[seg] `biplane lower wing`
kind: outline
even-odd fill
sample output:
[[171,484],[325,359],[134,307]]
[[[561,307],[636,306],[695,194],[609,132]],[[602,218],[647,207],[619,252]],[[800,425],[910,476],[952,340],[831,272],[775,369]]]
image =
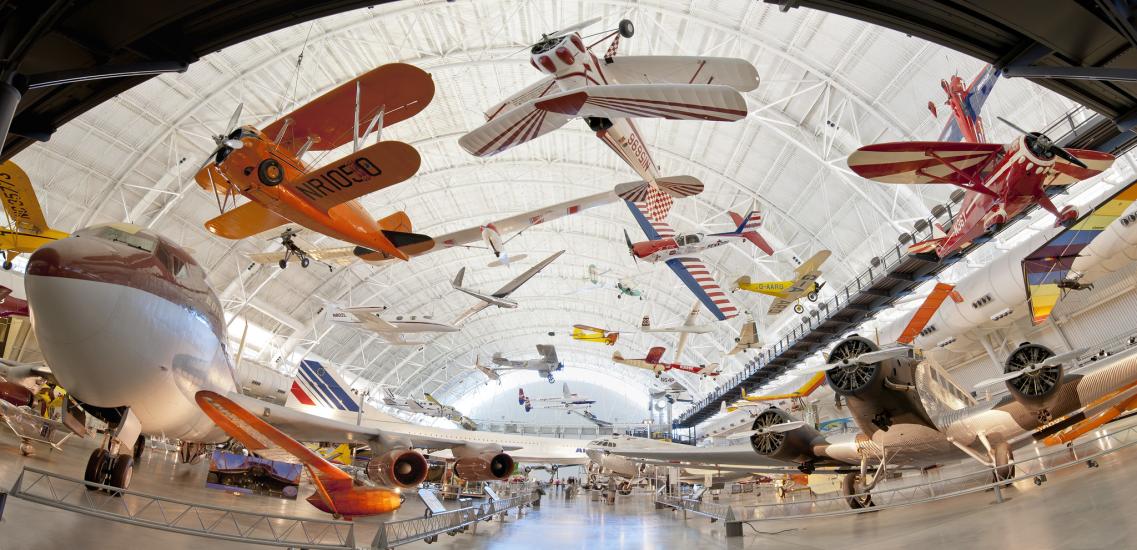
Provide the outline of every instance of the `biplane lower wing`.
[[755,90],[759,85],[759,75],[754,65],[742,59],[714,57],[672,56],[613,56],[611,61],[602,67],[607,79],[624,84],[709,84],[724,85],[743,92]]
[[397,141],[383,141],[363,148],[356,152],[332,163],[309,171],[297,178],[280,184],[317,209],[325,212],[336,206],[409,179],[417,172],[422,159],[416,149],[405,143]]
[[227,239],[242,239],[291,223],[287,219],[254,202],[250,202],[234,208],[204,223],[205,227],[212,233]]
[[714,279],[705,264],[696,259],[677,258],[666,261],[666,265],[670,268],[716,319],[723,320],[735,317],[738,312],[737,308],[731,303],[727,295]]
[[561,127],[574,117],[536,108],[536,103],[542,99],[537,98],[499,114],[481,126],[459,138],[459,145],[470,154],[480,157],[493,155],[546,134]]
[[1022,268],[1033,323],[1037,325],[1046,320],[1062,295],[1059,285],[1069,277],[1074,262],[1081,252],[1116,219],[1122,215],[1137,199],[1137,181],[1122,189],[1077,220],[1072,226],[1056,235],[1024,258]]
[[1004,146],[1000,144],[944,142],[894,142],[868,145],[858,149],[849,156],[848,165],[858,176],[882,183],[905,184],[921,184],[944,183],[958,185],[968,185],[972,178],[979,179],[979,173],[991,164],[995,156]]

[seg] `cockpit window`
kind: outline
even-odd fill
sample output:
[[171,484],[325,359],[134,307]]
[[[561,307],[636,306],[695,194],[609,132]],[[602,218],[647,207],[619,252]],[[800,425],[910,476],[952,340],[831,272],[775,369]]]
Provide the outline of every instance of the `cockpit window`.
[[178,279],[183,279],[189,277],[190,265],[174,254],[169,251],[168,247],[163,245],[158,248],[156,255],[157,259],[161,262],[171,275]]
[[132,247],[146,252],[151,253],[155,250],[157,243],[156,239],[140,233],[129,233],[112,226],[107,226],[100,229],[95,236],[104,239],[125,244]]

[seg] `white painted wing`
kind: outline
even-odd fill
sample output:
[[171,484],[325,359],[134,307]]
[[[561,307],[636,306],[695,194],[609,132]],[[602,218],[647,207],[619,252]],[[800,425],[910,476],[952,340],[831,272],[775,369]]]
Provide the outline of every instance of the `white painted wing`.
[[545,96],[546,94],[558,92],[559,90],[555,83],[555,77],[550,75],[525,88],[504,100],[492,106],[484,112],[487,121],[492,120],[500,115],[525,104],[532,100]]
[[689,447],[681,449],[611,449],[610,453],[647,462],[663,463],[695,467],[748,468],[755,468],[754,472],[771,473],[800,473],[793,464],[766,457],[755,452],[749,444],[717,447]]
[[480,157],[491,156],[550,132],[561,127],[574,117],[538,109],[535,104],[542,99],[535,99],[504,112],[481,126],[459,138],[459,145],[470,154]]
[[612,58],[612,62],[603,66],[602,70],[609,81],[624,84],[713,84],[724,85],[743,92],[757,89],[760,79],[757,69],[748,61],[736,58],[678,56],[617,56]]
[[738,91],[728,86],[696,84],[633,84],[590,86],[549,96],[533,102],[536,109],[569,117],[638,118],[657,118],[677,120],[735,121],[747,116],[747,106],[744,98]]
[[[534,225],[544,223],[599,206],[617,202],[621,199],[613,191],[606,191],[592,195],[533,210],[491,222],[503,235],[520,232]],[[444,247],[461,246],[480,241],[482,229],[480,225],[434,237],[435,242]],[[635,184],[642,184],[638,180]]]

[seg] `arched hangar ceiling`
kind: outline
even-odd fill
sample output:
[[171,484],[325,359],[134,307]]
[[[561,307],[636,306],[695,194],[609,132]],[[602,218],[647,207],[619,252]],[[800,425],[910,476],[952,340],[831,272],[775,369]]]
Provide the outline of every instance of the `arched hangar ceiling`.
[[[671,220],[678,230],[721,230],[730,226],[726,210],[742,210],[757,198],[767,215],[763,232],[781,250],[771,258],[749,247],[729,246],[708,253],[707,262],[723,286],[742,274],[779,280],[792,272],[792,256],[805,257],[823,248],[834,251],[824,277],[839,288],[932,206],[946,201],[950,188],[883,186],[856,178],[843,159],[860,144],[891,140],[936,138],[943,121],[930,118],[926,102],[943,100],[938,81],[956,72],[967,78],[979,71],[980,63],[923,41],[847,19],[806,10],[787,12],[748,0],[713,2],[591,0],[567,2],[470,1],[400,2],[345,13],[278,31],[202,58],[184,73],[157,77],[84,114],[59,130],[50,142],[27,149],[15,158],[34,179],[50,223],[65,230],[115,219],[150,226],[193,249],[229,312],[258,328],[251,351],[278,362],[307,351],[365,380],[390,385],[406,395],[428,390],[443,398],[454,398],[485,379],[464,366],[499,351],[509,357],[533,356],[535,343],[555,343],[568,368],[585,368],[623,383],[648,384],[652,375],[610,362],[612,349],[567,338],[572,323],[583,323],[624,331],[617,348],[627,357],[641,357],[651,345],[675,346],[674,336],[640,334],[634,330],[646,312],[658,323],[679,323],[694,300],[665,267],[633,263],[622,241],[624,229],[636,239],[642,235],[622,203],[531,228],[508,246],[531,257],[519,267],[489,269],[486,251],[454,249],[379,267],[363,264],[338,269],[251,267],[244,254],[277,247],[268,237],[229,242],[206,233],[201,224],[218,213],[214,198],[192,183],[191,176],[239,101],[245,105],[241,123],[266,125],[292,108],[377,65],[401,60],[430,71],[438,88],[433,102],[421,115],[383,131],[384,139],[404,140],[419,149],[424,163],[415,178],[363,200],[376,218],[405,209],[419,233],[438,234],[601,191],[636,177],[579,122],[487,160],[472,157],[458,147],[456,138],[483,123],[483,109],[540,78],[522,50],[542,34],[598,15],[604,21],[585,32],[598,32],[627,17],[636,23],[636,35],[620,44],[624,54],[737,56],[752,61],[763,79],[759,89],[746,95],[751,115],[733,124],[640,120],[640,129],[664,175],[693,175],[707,184],[705,193],[676,203]],[[423,348],[390,346],[364,333],[326,323],[317,313],[325,302],[390,306],[392,310],[450,319],[471,305],[471,298],[453,293],[448,283],[463,265],[470,286],[494,290],[534,260],[559,250],[569,251],[515,295],[522,304],[518,310],[488,310]],[[1065,100],[1025,82],[1003,80],[986,109],[1030,128],[1041,128],[1072,107]],[[712,334],[692,338],[684,362],[721,362],[727,372],[740,366],[737,358],[722,356],[737,334],[742,317],[718,324]],[[736,304],[759,314],[759,324],[770,337],[787,318],[764,319],[767,298],[735,295]],[[619,299],[611,284],[622,279],[646,290],[646,300]],[[592,290],[584,280],[590,265],[597,266],[609,288]],[[714,382],[678,374],[698,396]],[[988,123],[993,139],[1010,138],[1011,130]]]

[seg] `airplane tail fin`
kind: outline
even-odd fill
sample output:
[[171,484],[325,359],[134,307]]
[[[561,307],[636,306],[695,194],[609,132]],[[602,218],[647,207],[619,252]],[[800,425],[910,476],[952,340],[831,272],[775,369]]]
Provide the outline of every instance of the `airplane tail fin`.
[[720,364],[716,363],[712,363],[702,368],[699,374],[707,376],[715,376],[719,374]]
[[518,388],[518,401],[520,405],[524,405],[526,400],[526,397],[522,388]]
[[736,279],[732,285],[733,289],[737,290],[742,287],[751,284],[751,277],[743,275]]
[[614,361],[623,361],[624,359],[621,353],[617,351],[614,351],[612,357]]
[[720,405],[720,414],[724,414],[728,413],[728,409],[726,401],[724,400]]
[[413,228],[411,221],[404,211],[398,211],[377,221],[380,228],[387,231],[402,232],[410,232]]
[[652,364],[658,363],[661,359],[666,350],[666,348],[659,346],[650,349],[645,359],[646,362]]
[[648,315],[644,315],[641,322],[641,328],[646,329],[652,328],[651,327],[650,316]]
[[774,251],[770,244],[756,231],[762,226],[763,218],[762,212],[753,205],[750,211],[744,216],[738,214],[734,212],[728,212],[732,220],[736,225],[735,233],[745,238],[768,255],[773,255]]
[[461,288],[462,286],[465,271],[465,267],[461,267],[452,282],[452,288]]
[[291,407],[297,404],[311,406],[318,406],[335,410],[358,413],[362,405],[361,399],[351,391],[338,375],[331,369],[325,368],[320,362],[305,359],[301,361],[285,405]]
[[358,324],[358,320],[336,303],[324,303],[322,310],[323,318],[325,322]]
[[567,385],[567,383],[563,383],[562,386],[562,392],[563,396],[567,399],[571,397],[571,393]]
[[908,250],[909,253],[914,254],[933,253],[938,246],[947,238],[945,237],[941,237],[939,238],[934,238],[919,242],[909,245]]

